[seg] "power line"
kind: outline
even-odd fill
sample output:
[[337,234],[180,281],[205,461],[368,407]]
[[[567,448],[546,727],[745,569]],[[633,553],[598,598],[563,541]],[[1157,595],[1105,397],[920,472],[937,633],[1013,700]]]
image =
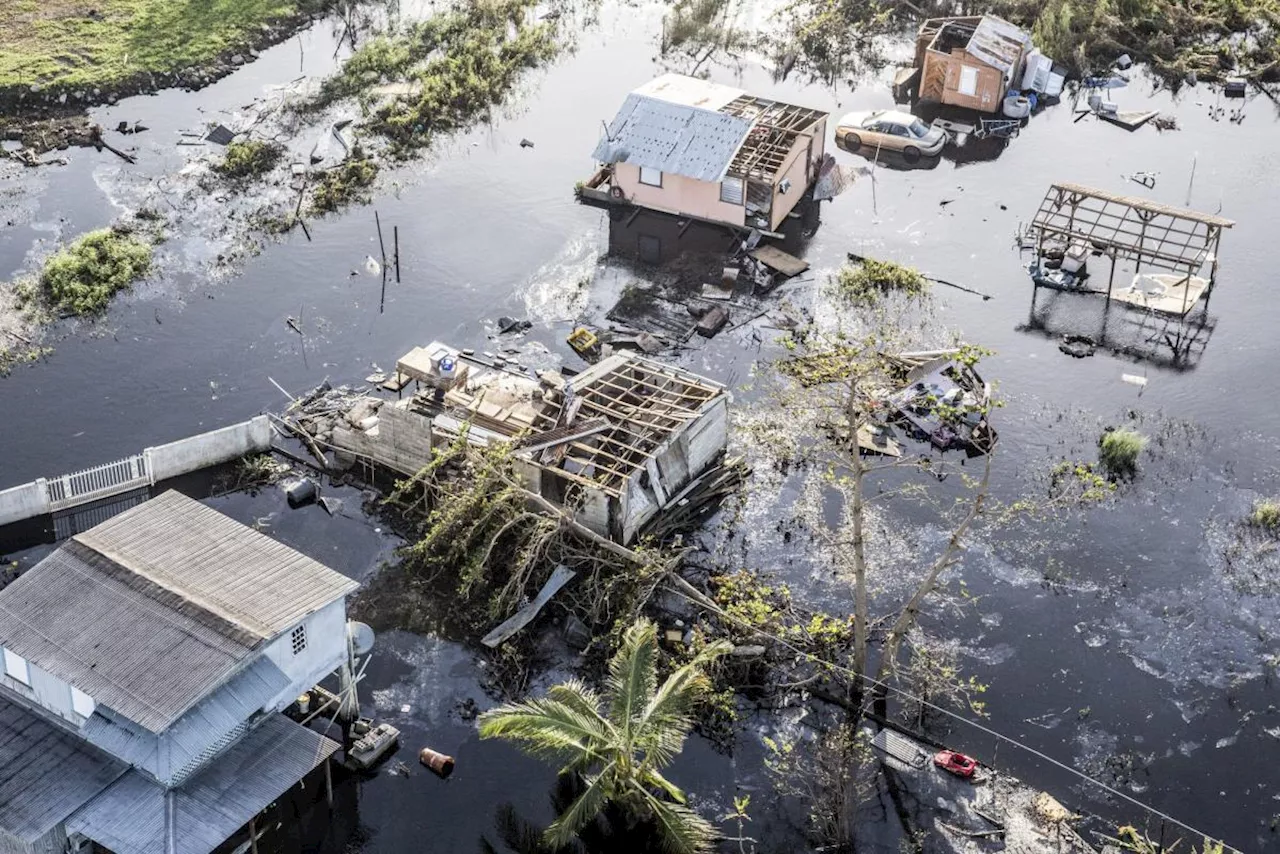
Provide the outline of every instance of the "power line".
[[[1039,750],[968,717],[930,702],[909,692],[866,675],[861,675],[847,666],[826,660],[795,646],[788,641],[761,629],[717,607],[718,615],[749,631],[770,639],[784,647],[812,661],[897,694],[994,737],[1053,765],[1102,790],[1203,839],[1222,844],[1238,854],[1241,850],[1158,809]],[[696,605],[706,605],[676,586],[667,585],[667,589]]]

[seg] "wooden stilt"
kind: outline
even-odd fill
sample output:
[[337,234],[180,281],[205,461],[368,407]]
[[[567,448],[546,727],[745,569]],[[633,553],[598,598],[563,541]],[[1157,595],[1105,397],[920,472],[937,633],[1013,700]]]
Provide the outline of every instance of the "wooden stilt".
[[250,848],[251,854],[259,854],[258,843],[258,835],[256,831],[256,816],[250,819],[249,824]]
[[331,767],[332,763],[331,760],[326,760],[324,765],[326,790],[326,798],[328,807],[332,811],[334,804],[334,798]]

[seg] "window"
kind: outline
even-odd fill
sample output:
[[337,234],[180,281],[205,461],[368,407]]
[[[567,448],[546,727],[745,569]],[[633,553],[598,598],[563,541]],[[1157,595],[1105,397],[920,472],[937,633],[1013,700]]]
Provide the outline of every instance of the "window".
[[723,202],[738,205],[743,204],[743,194],[744,190],[743,179],[738,177],[726,176],[720,184],[720,201]]
[[641,166],[639,178],[641,184],[658,187],[662,186],[662,171],[649,167]]
[[978,69],[971,67],[962,67],[961,70],[958,88],[959,94],[966,95],[976,95],[977,89]]
[[86,718],[93,714],[96,705],[94,700],[87,694],[72,686],[70,686],[72,708],[75,713]]
[[306,629],[305,624],[296,627],[291,634],[291,645],[293,654],[297,655],[306,649],[307,644]]
[[22,657],[5,648],[3,652],[5,674],[29,687],[31,683],[28,662]]

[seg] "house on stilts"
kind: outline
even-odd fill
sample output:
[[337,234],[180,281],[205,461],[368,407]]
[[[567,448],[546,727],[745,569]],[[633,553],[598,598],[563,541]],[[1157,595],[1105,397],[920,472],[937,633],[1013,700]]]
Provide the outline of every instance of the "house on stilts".
[[310,792],[330,787],[329,758],[341,745],[280,713],[302,693],[349,662],[345,600],[357,583],[286,546],[176,492],[167,492],[68,540],[0,593],[0,853],[90,851],[117,854],[190,854],[257,849],[264,811],[304,781]]

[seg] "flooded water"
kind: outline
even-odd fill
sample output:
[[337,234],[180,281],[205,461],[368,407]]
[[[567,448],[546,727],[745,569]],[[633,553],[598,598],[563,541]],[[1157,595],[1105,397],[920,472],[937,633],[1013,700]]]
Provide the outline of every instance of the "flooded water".
[[[1223,556],[1253,498],[1277,493],[1276,340],[1280,303],[1271,298],[1278,115],[1272,101],[1250,95],[1240,124],[1212,115],[1220,96],[1201,87],[1173,96],[1137,82],[1113,94],[1125,109],[1158,109],[1178,117],[1179,131],[1127,131],[1089,117],[1077,122],[1069,102],[1047,108],[1010,141],[914,168],[879,168],[822,209],[822,226],[802,250],[818,282],[850,252],[900,261],[990,295],[991,300],[939,288],[944,322],[997,353],[983,368],[1008,403],[999,416],[998,492],[1011,498],[1060,456],[1091,458],[1100,428],[1135,416],[1154,441],[1141,477],[1112,504],[1030,543],[1023,533],[976,544],[959,570],[978,604],[931,620],[930,631],[963,639],[965,669],[990,684],[988,725],[1248,851],[1276,844],[1269,823],[1280,810],[1274,772],[1280,724],[1274,662],[1280,602],[1274,590],[1239,585]],[[65,330],[48,359],[1,380],[0,487],[75,469],[280,406],[284,399],[269,379],[293,391],[321,382],[354,383],[431,338],[495,352],[494,322],[499,315],[528,316],[535,326],[518,344],[532,362],[574,361],[563,339],[578,318],[599,320],[626,287],[652,278],[648,268],[609,255],[647,238],[670,258],[685,240],[641,217],[628,226],[573,201],[572,186],[591,172],[590,150],[626,92],[670,66],[658,61],[659,8],[606,5],[573,54],[530,78],[493,123],[439,145],[427,159],[390,176],[373,204],[310,224],[312,241],[297,231],[216,280],[199,271],[222,250],[222,223],[208,215],[160,247],[181,272],[124,297],[100,323]],[[1199,355],[1176,367],[1106,353],[1077,361],[1057,351],[1057,333],[1097,335],[1103,321],[1101,297],[1033,293],[1012,239],[1054,180],[1075,182],[1230,216],[1210,315],[1215,324]],[[491,806],[507,800],[534,820],[547,821],[553,771],[500,745],[481,743],[456,708],[468,696],[485,706],[478,661],[456,643],[392,633],[380,638],[365,702],[404,731],[410,778],[384,774],[364,786],[365,851],[470,850],[491,827]],[[142,120],[137,168],[93,151],[70,151],[70,166],[5,174],[0,273],[25,268],[34,243],[99,227],[164,186],[153,179],[193,155],[175,145],[177,131],[242,105],[300,74],[297,39],[201,93],[135,98],[96,112],[100,124]],[[363,518],[334,523],[316,513],[282,515],[271,533],[358,578],[370,572],[395,544]],[[709,66],[714,80],[837,113],[893,105],[885,79],[837,90],[773,80],[767,70],[747,63]],[[761,786],[758,740],[749,729],[731,758],[696,740],[672,774],[724,813],[736,785]],[[959,726],[957,745],[1008,768],[1082,809],[1141,821],[1130,806],[1100,797],[1058,768]],[[771,332],[747,325],[681,354],[687,366],[740,388],[756,361],[781,355]],[[812,563],[779,543],[774,524],[799,487],[790,481],[750,514],[746,551],[812,589]],[[366,255],[377,255],[376,208],[385,232],[399,228],[403,281],[387,286],[362,272]],[[302,73],[322,73],[336,37],[324,24],[301,38]],[[460,771],[446,783],[409,761],[421,744],[453,754]],[[1154,355],[1164,329],[1130,334],[1130,347]],[[766,838],[787,839],[788,825],[779,815],[760,815]],[[941,533],[922,524],[914,536],[926,552]],[[228,500],[238,518],[273,510]],[[1140,170],[1157,175],[1150,191],[1127,178]],[[1147,377],[1144,390],[1121,381],[1124,373]],[[1107,329],[1115,334],[1125,313],[1113,307]],[[691,242],[720,239],[691,229]],[[285,324],[299,317],[305,339]],[[842,164],[867,162],[837,151]]]

